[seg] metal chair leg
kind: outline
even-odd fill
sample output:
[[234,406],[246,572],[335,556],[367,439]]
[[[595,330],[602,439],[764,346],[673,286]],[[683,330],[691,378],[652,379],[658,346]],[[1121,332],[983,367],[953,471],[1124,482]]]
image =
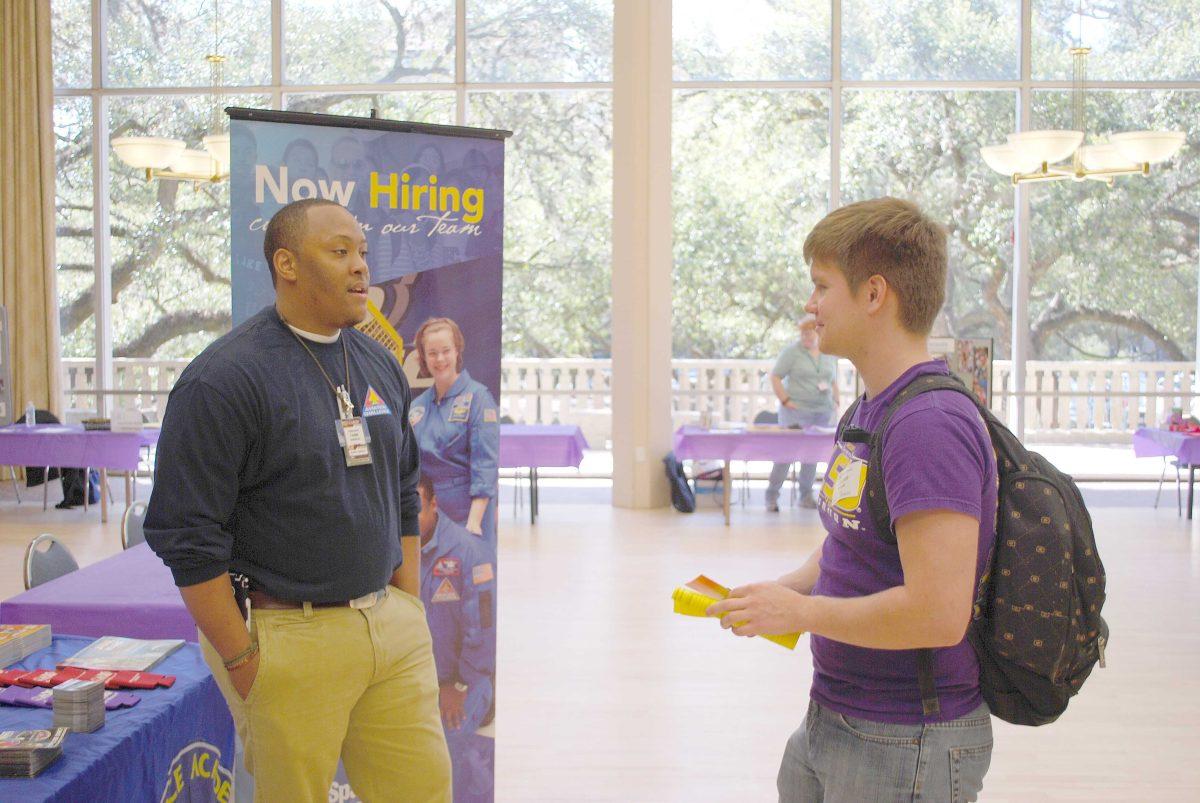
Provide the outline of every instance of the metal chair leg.
[[1180,470],[1180,465],[1178,459],[1175,462],[1177,500],[1177,515],[1182,516],[1182,490]]
[[46,466],[45,470],[43,486],[43,507],[44,513],[48,508],[48,496],[49,476],[50,468]]
[[1158,509],[1162,486],[1164,482],[1166,470],[1168,466],[1168,459],[1164,455],[1163,460],[1163,466],[1156,492],[1154,504],[1154,509]]
[[15,466],[9,466],[10,477],[18,505],[22,502],[17,479]]

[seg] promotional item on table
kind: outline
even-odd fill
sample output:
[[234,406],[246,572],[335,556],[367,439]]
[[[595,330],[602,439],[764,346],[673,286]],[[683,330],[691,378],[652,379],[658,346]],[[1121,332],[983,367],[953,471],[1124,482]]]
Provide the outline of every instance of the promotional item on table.
[[72,679],[53,688],[52,694],[53,723],[55,728],[64,727],[78,733],[91,733],[103,725],[105,720],[105,703],[103,683],[99,681]]
[[6,667],[51,644],[51,627],[47,625],[0,625],[0,668]]
[[58,668],[71,667],[83,669],[143,672],[150,669],[176,650],[183,646],[183,640],[175,639],[145,640],[111,636],[106,636],[97,640],[76,654],[58,664]]
[[62,744],[68,732],[67,728],[56,728],[50,730],[0,731],[0,778],[28,778],[35,777],[62,755]]

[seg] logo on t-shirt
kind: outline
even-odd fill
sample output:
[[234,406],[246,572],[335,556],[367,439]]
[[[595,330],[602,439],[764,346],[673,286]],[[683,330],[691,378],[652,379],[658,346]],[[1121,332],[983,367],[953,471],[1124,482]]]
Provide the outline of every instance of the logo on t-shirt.
[[382,398],[373,387],[368,386],[368,391],[363,403],[363,417],[369,417],[379,415],[392,415],[391,411]]
[[823,483],[821,493],[824,502],[840,517],[856,518],[855,514],[860,508],[867,475],[867,462],[847,453],[839,444],[837,455],[830,464]]

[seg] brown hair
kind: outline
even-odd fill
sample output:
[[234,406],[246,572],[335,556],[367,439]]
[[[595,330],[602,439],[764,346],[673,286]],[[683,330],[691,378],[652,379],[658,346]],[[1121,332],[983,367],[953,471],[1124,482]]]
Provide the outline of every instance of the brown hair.
[[457,351],[456,372],[461,372],[463,367],[463,354],[465,346],[465,340],[459,327],[453,320],[443,317],[430,319],[423,323],[416,333],[414,341],[419,361],[421,376],[430,376],[431,374],[426,363],[424,352],[424,340],[429,333],[437,329],[446,328],[451,332],[453,342]]
[[810,266],[815,260],[835,263],[845,276],[852,292],[873,275],[881,275],[897,296],[901,325],[909,331],[921,335],[929,334],[945,300],[947,269],[946,230],[926,215],[912,202],[891,197],[881,197],[844,206],[829,214],[816,225],[805,240],[802,256]]

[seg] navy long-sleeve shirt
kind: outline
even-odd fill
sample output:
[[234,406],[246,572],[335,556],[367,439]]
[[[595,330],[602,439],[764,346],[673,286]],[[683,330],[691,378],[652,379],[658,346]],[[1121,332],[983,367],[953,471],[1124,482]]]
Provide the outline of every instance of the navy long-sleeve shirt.
[[184,370],[170,395],[158,445],[155,483],[145,522],[146,541],[171,570],[177,586],[195,585],[233,570],[248,575],[256,588],[291,601],[333,602],[351,599],[384,587],[402,559],[400,536],[417,535],[419,452],[408,420],[411,392],[396,358],[361,332],[346,328],[334,344],[305,341],[335,385],[346,381],[342,340],[348,348],[351,398],[369,433],[372,465],[347,467],[337,432],[339,412],[335,395],[317,365],[270,306],[213,343]]

